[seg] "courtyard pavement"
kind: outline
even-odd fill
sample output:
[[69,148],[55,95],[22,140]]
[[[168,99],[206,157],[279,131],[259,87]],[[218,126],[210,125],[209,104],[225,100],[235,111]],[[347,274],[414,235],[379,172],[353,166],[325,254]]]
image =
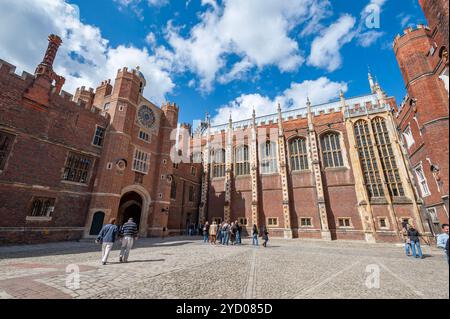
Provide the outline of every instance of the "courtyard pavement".
[[251,246],[251,240],[245,239],[242,246],[211,246],[194,237],[178,237],[166,239],[139,239],[131,253],[128,264],[118,263],[118,243],[110,256],[109,262],[105,267],[100,264],[100,246],[90,241],[56,243],[35,245],[0,247],[0,298],[54,298],[58,299],[79,298],[119,298],[220,299],[244,299],[373,298],[440,298],[449,299],[449,268],[442,251],[424,246],[425,259],[406,258],[403,247],[392,244],[369,244],[357,242],[325,242],[319,241],[271,239],[268,248]]

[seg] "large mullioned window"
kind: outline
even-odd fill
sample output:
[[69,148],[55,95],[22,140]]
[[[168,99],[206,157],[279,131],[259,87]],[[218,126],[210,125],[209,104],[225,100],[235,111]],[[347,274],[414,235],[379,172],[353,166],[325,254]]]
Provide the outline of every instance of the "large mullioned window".
[[367,121],[361,120],[356,122],[354,126],[354,130],[362,171],[363,171],[364,181],[369,197],[369,198],[376,197],[380,197],[384,196],[384,192],[375,154],[374,147],[370,135],[369,127]]
[[327,133],[321,137],[321,145],[323,161],[325,168],[330,168],[343,167],[344,165],[341,147],[340,139],[339,134],[335,133]]
[[5,169],[6,161],[11,151],[12,146],[14,139],[14,135],[8,134],[4,132],[0,132],[0,170],[1,170]]
[[398,169],[391,142],[385,120],[383,118],[377,117],[372,122],[372,126],[380,158],[388,188],[391,196],[396,197],[405,195]]
[[63,176],[63,180],[73,182],[86,184],[88,183],[89,175],[92,164],[92,159],[88,157],[78,154],[70,153],[66,160],[64,172]]
[[306,139],[302,138],[295,138],[289,142],[289,146],[290,166],[292,171],[308,170],[309,166],[308,165],[308,155],[306,143]]
[[260,145],[260,152],[261,162],[260,160],[261,172],[263,174],[269,174],[276,173],[278,172],[277,157],[277,149],[276,144],[275,142],[267,141],[267,142]]
[[224,177],[225,175],[225,150],[221,149],[219,149],[214,151],[213,156],[214,161],[213,162],[213,177],[217,178]]
[[236,148],[235,153],[235,172],[236,176],[249,175],[250,173],[249,153],[249,149],[248,146],[244,145],[245,146],[240,146]]

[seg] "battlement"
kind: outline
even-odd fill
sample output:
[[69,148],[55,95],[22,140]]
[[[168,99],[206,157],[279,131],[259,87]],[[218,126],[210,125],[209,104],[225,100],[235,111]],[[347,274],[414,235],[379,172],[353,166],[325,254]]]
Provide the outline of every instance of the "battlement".
[[20,75],[16,73],[15,72],[17,68],[17,67],[1,59],[0,60],[0,76],[8,75],[12,75],[19,79],[21,79],[27,82],[34,80],[35,76],[25,71],[23,71]]
[[401,39],[402,39],[408,36],[409,35],[414,35],[418,33],[422,33],[426,34],[429,32],[431,32],[431,30],[428,26],[421,24],[419,24],[415,27],[411,27],[405,28],[402,35],[398,34],[397,35],[394,40],[393,43],[393,47],[395,47]]
[[174,102],[170,103],[171,102],[163,102],[161,108],[161,109],[165,110],[164,109],[170,110],[171,109],[177,111],[179,110],[179,106]]

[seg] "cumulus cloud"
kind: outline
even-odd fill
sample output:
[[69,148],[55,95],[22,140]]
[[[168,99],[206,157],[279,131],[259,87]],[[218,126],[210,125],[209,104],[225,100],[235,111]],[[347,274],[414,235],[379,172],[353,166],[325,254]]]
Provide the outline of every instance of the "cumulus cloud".
[[341,47],[352,40],[354,36],[352,30],[356,22],[355,18],[350,15],[343,15],[338,20],[323,31],[321,35],[315,38],[311,46],[311,53],[308,59],[308,64],[312,66],[323,68],[330,72],[334,71],[340,67],[342,63],[342,58],[340,52]]
[[[200,22],[192,28],[187,36],[182,36],[180,30],[168,23],[166,38],[173,50],[177,60],[185,67],[195,72],[200,78],[200,88],[205,91],[210,91],[214,82],[218,79],[222,82],[230,82],[234,76],[238,78],[247,70],[253,67],[261,69],[267,66],[277,66],[281,72],[289,72],[297,70],[304,63],[305,59],[296,39],[291,36],[292,30],[300,24],[311,25],[306,33],[312,32],[313,26],[318,24],[321,18],[328,14],[329,0],[296,0],[288,1],[268,0],[264,1],[256,0],[224,0],[221,7],[213,0],[202,0],[202,4],[207,6],[207,10],[200,14]],[[225,70],[228,64],[228,57],[237,55],[242,60],[232,66],[232,70]]]
[[[174,86],[170,76],[171,55],[163,49],[156,50],[155,54],[151,55],[145,48],[141,49],[130,46],[111,47],[107,39],[103,38],[99,28],[80,22],[78,7],[61,0],[40,0],[39,2],[31,0],[24,0],[20,1],[0,1],[0,58],[5,60],[27,71],[32,72],[41,60],[47,46],[47,37],[51,32],[62,36],[63,43],[55,61],[55,71],[66,78],[65,90],[73,93],[77,87],[85,85],[95,87],[103,80],[110,78],[114,80],[118,69],[125,66],[132,67],[140,66],[142,72],[146,75],[148,86],[144,92],[145,96],[157,103],[162,102]],[[16,40],[20,36],[20,41]]]
[[250,118],[254,107],[257,115],[260,116],[275,113],[279,102],[284,110],[304,107],[308,96],[313,104],[321,104],[337,98],[340,90],[345,92],[349,89],[347,83],[343,82],[335,82],[325,77],[321,77],[315,80],[307,80],[300,83],[292,83],[290,87],[281,94],[272,99],[269,97],[258,94],[244,94],[231,101],[227,104],[216,110],[216,114],[212,119],[212,125],[219,125],[227,122],[231,111],[232,118],[236,120]]

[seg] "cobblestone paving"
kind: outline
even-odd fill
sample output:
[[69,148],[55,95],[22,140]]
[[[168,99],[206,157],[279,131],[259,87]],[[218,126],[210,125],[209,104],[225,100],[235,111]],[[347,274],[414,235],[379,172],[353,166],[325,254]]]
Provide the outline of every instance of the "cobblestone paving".
[[[321,298],[449,298],[449,268],[441,250],[423,247],[426,259],[407,258],[402,247],[388,244],[369,244],[353,242],[331,242],[272,239],[268,248],[252,247],[249,240],[244,240],[243,246],[212,246],[191,238],[169,238],[163,241],[155,239],[143,239],[138,241],[130,256],[129,263],[123,264],[118,262],[118,246],[114,249],[106,266],[100,264],[100,247],[90,242],[75,242],[22,246],[0,247],[0,298],[94,298],[187,298],[244,299],[273,298],[296,299]],[[79,271],[79,287],[74,286],[70,270],[75,264]],[[372,280],[379,270],[379,281]]]

